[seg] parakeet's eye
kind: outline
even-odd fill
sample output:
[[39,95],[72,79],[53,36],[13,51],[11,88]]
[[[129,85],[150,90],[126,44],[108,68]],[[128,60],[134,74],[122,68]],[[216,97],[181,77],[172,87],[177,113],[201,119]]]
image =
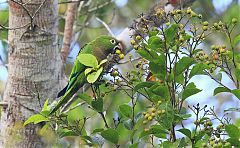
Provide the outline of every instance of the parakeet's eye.
[[110,41],[112,44],[116,44],[116,40],[112,39]]

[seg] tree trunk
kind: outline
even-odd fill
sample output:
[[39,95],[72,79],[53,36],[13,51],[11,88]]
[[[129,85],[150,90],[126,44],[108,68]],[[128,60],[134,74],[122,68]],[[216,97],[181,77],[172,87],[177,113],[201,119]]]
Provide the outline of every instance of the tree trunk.
[[[6,104],[1,113],[1,138],[1,147],[19,147],[23,148],[30,147],[44,147],[45,145],[43,140],[39,137],[37,133],[39,125],[34,125],[30,124],[23,128],[23,123],[27,118],[40,110],[42,105],[47,98],[54,99],[65,81],[62,69],[63,68],[59,50],[58,49],[57,27],[58,17],[58,0],[17,0],[13,1],[9,0],[9,26],[13,30],[9,30],[9,35],[8,39],[9,43],[9,47],[8,80],[4,94],[3,100]],[[12,28],[22,27],[19,29],[14,29]],[[30,24],[32,15],[32,25]],[[25,5],[21,5],[21,3],[26,3]]]

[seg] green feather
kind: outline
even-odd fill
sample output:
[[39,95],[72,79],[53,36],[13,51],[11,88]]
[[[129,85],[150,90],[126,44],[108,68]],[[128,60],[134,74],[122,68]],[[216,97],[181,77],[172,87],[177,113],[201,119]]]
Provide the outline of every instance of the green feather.
[[[63,96],[60,99],[57,104],[50,113],[49,115],[53,114],[55,112],[61,107],[65,105],[71,98],[83,85],[87,83],[86,77],[84,73],[86,67],[77,60],[74,63],[69,79],[68,83],[66,87],[66,91],[64,90],[65,91]],[[109,36],[100,36],[83,47],[79,53],[79,55],[82,54],[91,54],[95,56],[99,62],[107,58],[108,54],[116,52],[114,50],[117,45],[118,47],[119,42],[114,38]]]

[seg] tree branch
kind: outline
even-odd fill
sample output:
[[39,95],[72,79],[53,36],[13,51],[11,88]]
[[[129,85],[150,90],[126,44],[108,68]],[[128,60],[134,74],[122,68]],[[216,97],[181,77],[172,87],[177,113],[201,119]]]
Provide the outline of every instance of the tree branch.
[[[73,27],[74,23],[78,8],[79,3],[69,3],[68,5],[66,21],[64,22],[66,22],[64,31],[63,46],[61,50],[61,56],[63,61],[65,62],[70,50],[70,46],[72,41],[73,31]],[[81,1],[81,3],[84,3],[84,1]]]

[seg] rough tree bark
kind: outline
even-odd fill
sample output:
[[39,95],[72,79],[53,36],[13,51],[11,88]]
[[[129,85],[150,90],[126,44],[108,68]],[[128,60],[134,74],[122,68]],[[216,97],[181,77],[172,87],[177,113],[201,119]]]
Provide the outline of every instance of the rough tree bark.
[[[63,68],[59,50],[58,49],[57,27],[58,17],[58,13],[57,9],[58,5],[58,0],[10,0],[9,3],[10,8],[9,9],[10,16],[9,17],[9,27],[13,29],[9,31],[9,35],[8,39],[9,43],[9,60],[8,69],[9,71],[8,80],[4,94],[3,100],[6,104],[3,109],[1,115],[1,134],[0,141],[1,139],[0,147],[19,147],[23,148],[28,147],[44,147],[44,143],[37,134],[38,126],[33,125],[31,124],[23,128],[23,122],[29,117],[41,109],[40,104],[44,103],[45,99],[50,98],[55,98],[57,93],[63,85],[64,81],[64,77],[62,69]],[[26,26],[19,29],[14,29],[22,26]],[[30,24],[32,16],[32,24]],[[40,101],[38,98],[39,95]]]

